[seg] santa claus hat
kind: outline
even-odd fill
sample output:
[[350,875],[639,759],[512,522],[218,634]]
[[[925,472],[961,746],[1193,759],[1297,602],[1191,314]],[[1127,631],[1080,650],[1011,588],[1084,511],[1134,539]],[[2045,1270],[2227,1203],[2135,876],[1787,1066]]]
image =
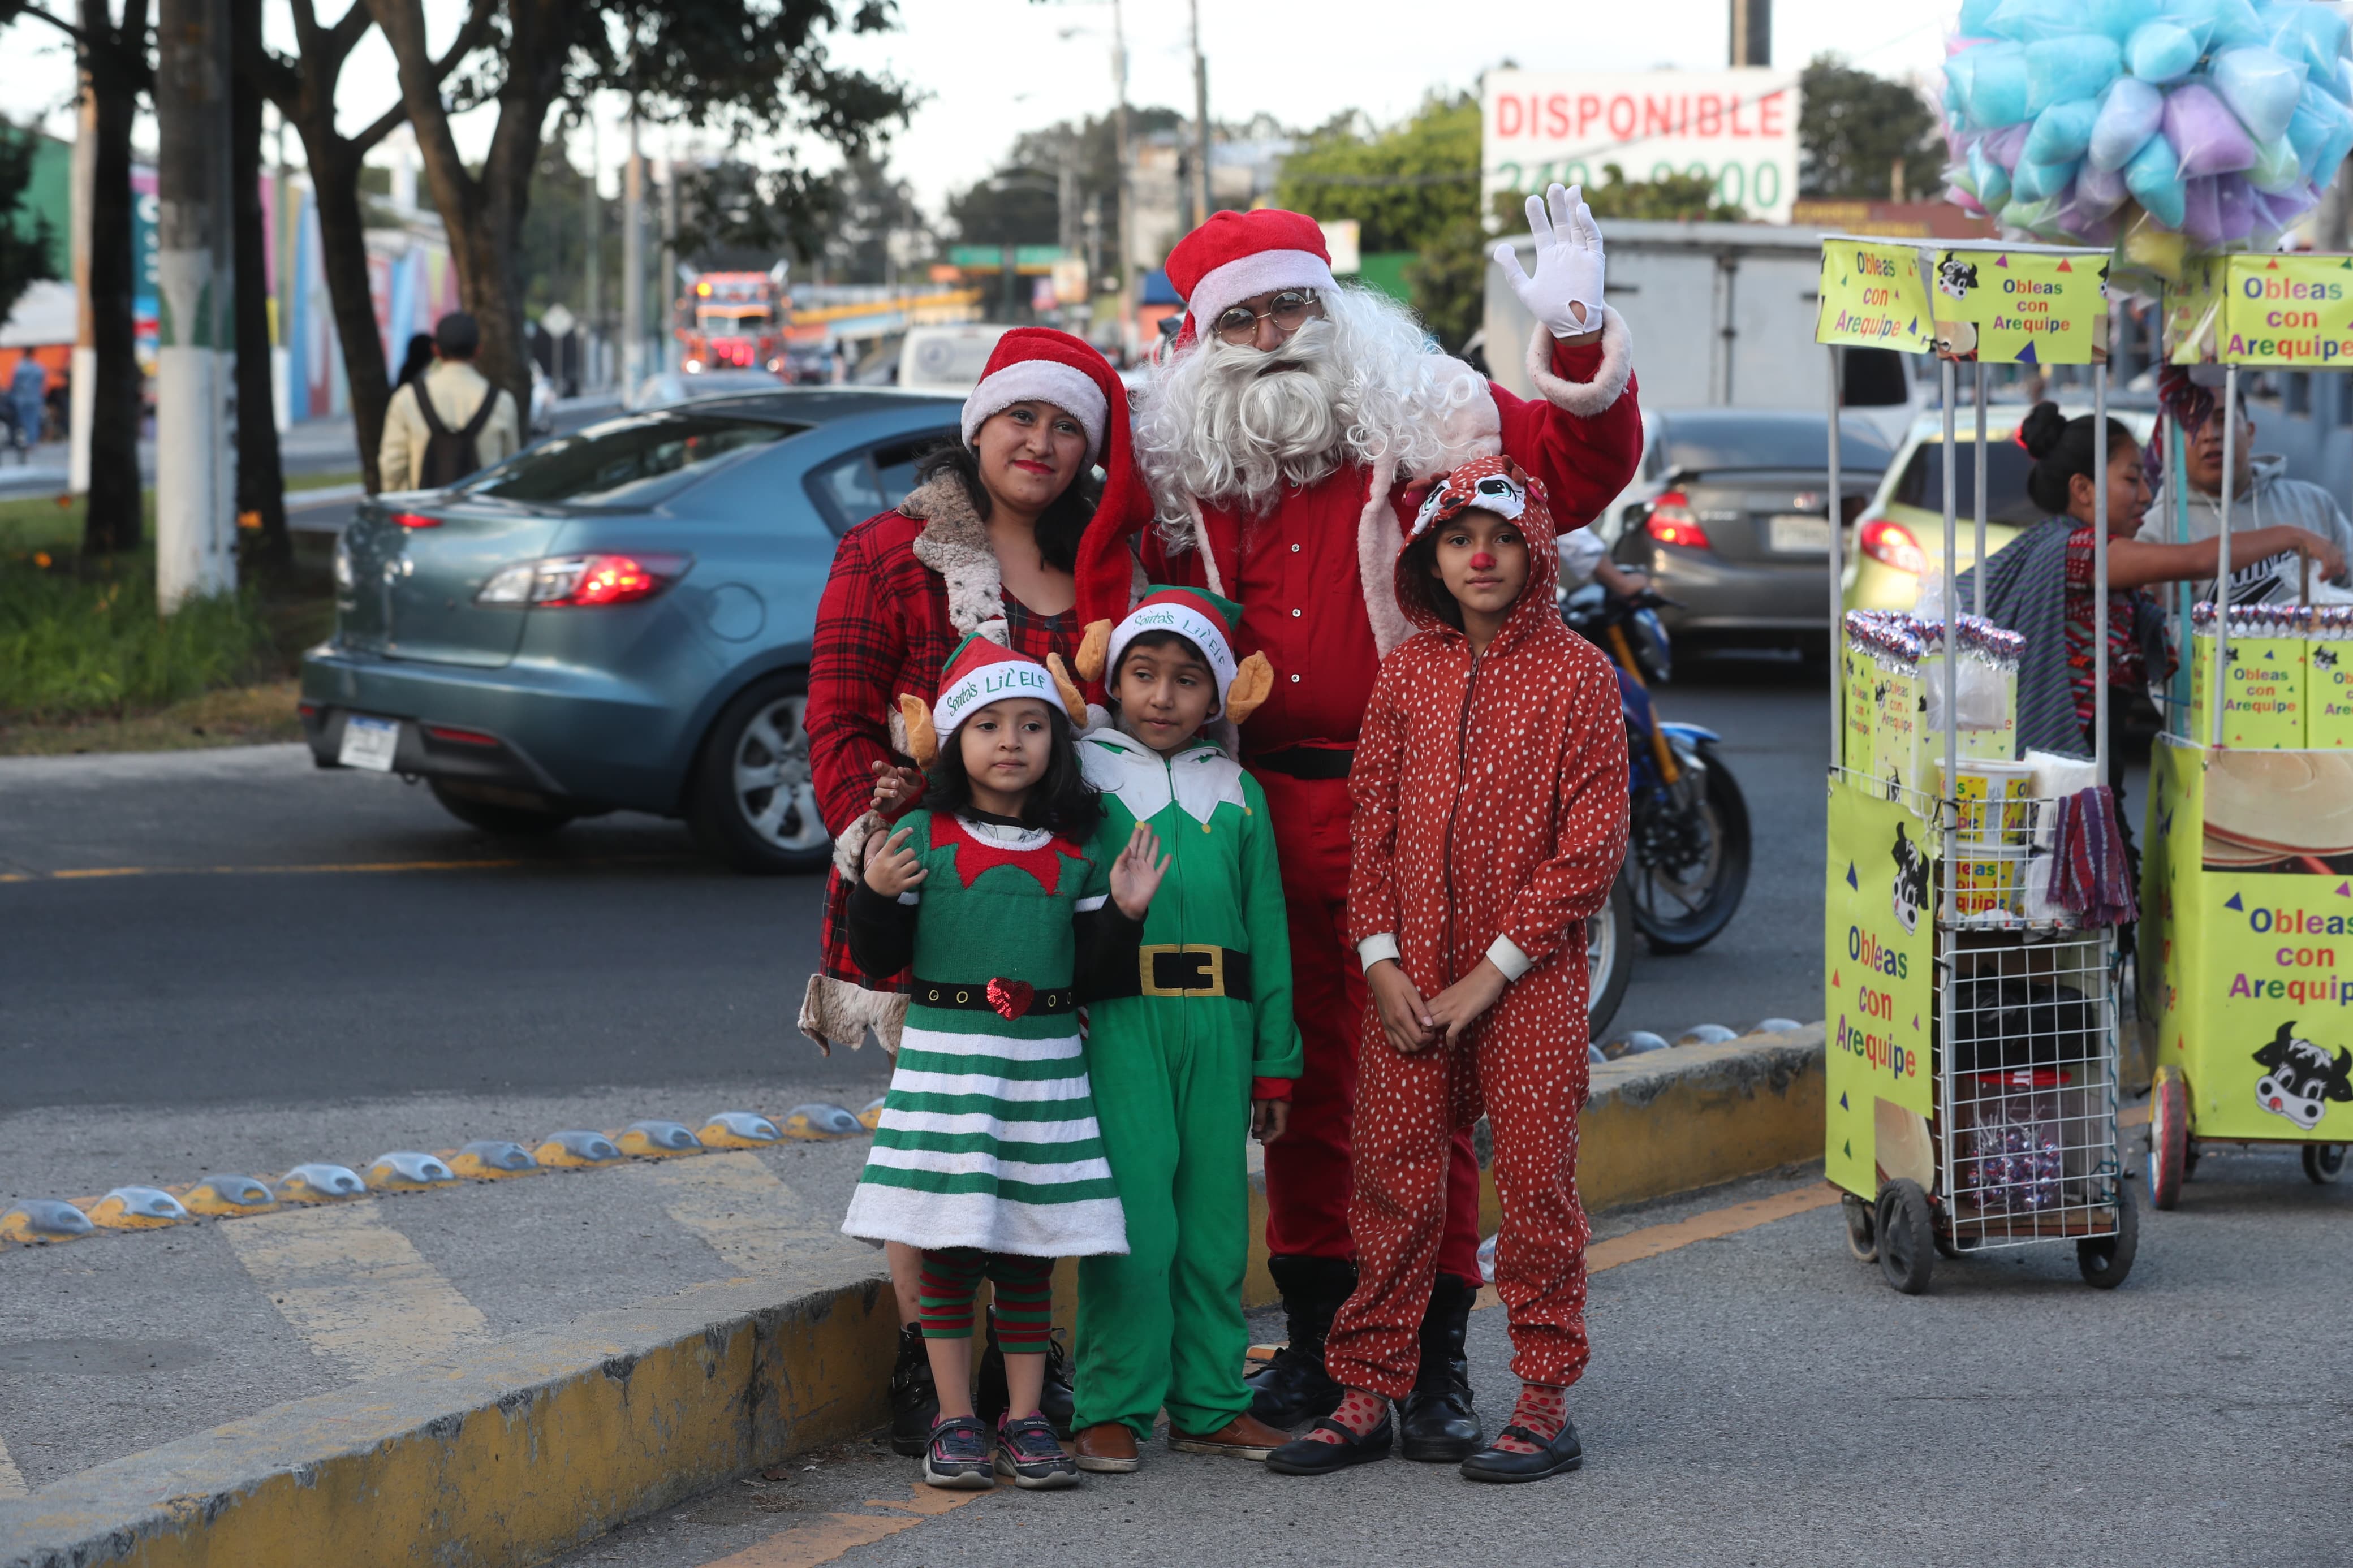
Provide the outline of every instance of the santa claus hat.
[[1244,299],[1283,289],[1336,289],[1320,225],[1304,215],[1272,207],[1249,211],[1220,210],[1186,237],[1167,256],[1165,270],[1173,288],[1187,300],[1187,316],[1176,346],[1187,348],[1225,310]]
[[1102,455],[1113,408],[1125,417],[1125,392],[1112,366],[1098,351],[1075,335],[1051,329],[1021,327],[1004,333],[994,349],[976,384],[965,401],[961,419],[962,438],[969,446],[987,419],[1017,403],[1033,400],[1052,404],[1078,420],[1089,437],[1091,458]]
[[1086,708],[1076,689],[1062,673],[976,633],[964,638],[946,661],[937,695],[929,706],[914,696],[902,694],[899,700],[913,758],[927,767],[941,746],[971,714],[998,701],[1028,698],[1061,708],[1076,725],[1085,725]]
[[1235,649],[1243,611],[1238,603],[1197,587],[1155,585],[1147,589],[1143,598],[1110,634],[1104,671],[1114,671],[1125,648],[1136,637],[1154,632],[1174,633],[1193,644],[1208,662],[1217,685],[1218,705],[1212,716],[1227,716],[1238,723],[1259,706],[1271,688],[1271,668],[1262,654],[1253,654],[1246,660],[1239,659]]

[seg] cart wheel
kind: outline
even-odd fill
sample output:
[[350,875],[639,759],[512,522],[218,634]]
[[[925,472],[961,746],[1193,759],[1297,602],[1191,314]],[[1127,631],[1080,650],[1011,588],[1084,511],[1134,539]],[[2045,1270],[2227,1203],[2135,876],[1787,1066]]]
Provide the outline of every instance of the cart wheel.
[[1867,1264],[1877,1258],[1877,1231],[1874,1206],[1857,1195],[1845,1193],[1841,1202],[1847,1241],[1851,1252],[1857,1260]]
[[2303,1168],[2309,1180],[2318,1184],[2333,1184],[2339,1180],[2346,1167],[2347,1146],[2340,1143],[2306,1144],[2302,1151]]
[[2189,1142],[2187,1127],[2187,1105],[2184,1083],[2179,1074],[2169,1066],[2159,1068],[2152,1091],[2148,1173],[2148,1185],[2153,1207],[2164,1212],[2174,1209],[2186,1177]]
[[2080,1239],[2077,1247],[2079,1268],[2086,1282],[2096,1289],[2110,1289],[2122,1283],[2131,1270],[2137,1252],[2137,1208],[2129,1184],[2119,1179],[2115,1184],[2117,1227],[2112,1235]]
[[1961,1258],[1964,1255],[1955,1240],[1942,1229],[1936,1229],[1932,1226],[1935,1248],[1939,1256],[1948,1260]]
[[1877,1217],[1878,1238],[1877,1261],[1888,1284],[1901,1293],[1916,1295],[1926,1290],[1935,1264],[1934,1229],[1926,1195],[1919,1184],[1907,1178],[1889,1182],[1879,1195]]
[[2200,1159],[2200,1142],[2194,1137],[2188,1137],[2185,1141],[2182,1182],[2185,1185],[2193,1179]]

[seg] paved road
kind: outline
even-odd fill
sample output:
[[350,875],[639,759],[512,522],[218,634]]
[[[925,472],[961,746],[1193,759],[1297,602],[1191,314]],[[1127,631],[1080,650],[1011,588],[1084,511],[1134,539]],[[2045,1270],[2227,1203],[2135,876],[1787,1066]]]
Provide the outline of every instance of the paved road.
[[[2137,1270],[2115,1293],[2089,1290],[2063,1244],[1940,1266],[1928,1296],[1904,1299],[1846,1254],[1835,1208],[1816,1209],[1596,1275],[1588,1314],[1595,1357],[1571,1404],[1589,1458],[1582,1473],[1533,1487],[1474,1488],[1448,1468],[1391,1461],[1333,1479],[1289,1479],[1236,1461],[1172,1455],[1155,1442],[1140,1475],[1089,1478],[1077,1492],[1028,1495],[1007,1489],[926,1519],[905,1510],[944,1500],[913,1483],[913,1465],[870,1443],[808,1455],[679,1506],[562,1560],[563,1568],[860,1568],[965,1563],[1103,1568],[1120,1564],[1588,1563],[1706,1568],[1840,1563],[1907,1568],[2047,1568],[2175,1562],[2301,1568],[2346,1563],[2353,1511],[2353,1343],[2345,1331],[2344,1282],[2353,1271],[2353,1186],[2312,1187],[2289,1155],[2217,1152],[2203,1163],[2180,1211],[2146,1223]],[[1501,1310],[1472,1316],[1472,1376],[1493,1423],[1514,1391]],[[1807,1184],[1792,1178],[1612,1218],[1601,1234]]]

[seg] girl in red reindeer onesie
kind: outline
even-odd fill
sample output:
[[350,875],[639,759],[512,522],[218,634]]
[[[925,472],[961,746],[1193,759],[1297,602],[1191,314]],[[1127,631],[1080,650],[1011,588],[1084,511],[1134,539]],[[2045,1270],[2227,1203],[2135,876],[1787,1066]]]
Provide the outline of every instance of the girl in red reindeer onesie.
[[1449,1199],[1451,1142],[1484,1111],[1493,1131],[1495,1179],[1504,1214],[1495,1272],[1524,1388],[1512,1419],[1493,1444],[1461,1463],[1470,1479],[1529,1481],[1574,1468],[1581,1458],[1565,1397],[1586,1363],[1584,1249],[1588,1230],[1574,1185],[1577,1116],[1588,1085],[1584,921],[1604,903],[1626,848],[1628,763],[1617,684],[1607,659],[1562,624],[1553,605],[1558,558],[1544,489],[1503,456],[1458,467],[1425,500],[1395,570],[1398,602],[1420,630],[1383,660],[1364,719],[1349,783],[1354,805],[1348,921],[1371,990],[1359,1046],[1349,1227],[1358,1254],[1358,1282],[1330,1329],[1325,1364],[1347,1392],[1332,1416],[1269,1458],[1270,1470],[1319,1475],[1388,1455],[1394,1436],[1388,1404],[1413,1390],[1419,1361],[1418,1332],[1435,1280]]

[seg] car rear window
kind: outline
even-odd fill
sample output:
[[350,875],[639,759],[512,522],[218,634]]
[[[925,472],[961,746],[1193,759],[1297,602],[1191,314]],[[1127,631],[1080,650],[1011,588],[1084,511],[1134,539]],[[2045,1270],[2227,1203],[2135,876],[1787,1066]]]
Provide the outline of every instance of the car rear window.
[[915,469],[922,457],[934,448],[959,439],[956,429],[944,428],[850,452],[814,470],[807,478],[807,486],[830,527],[837,534],[899,503],[914,487]]
[[[1987,446],[1988,519],[1995,523],[2020,524],[2040,521],[2045,514],[2026,496],[2026,481],[2034,459],[2012,439],[1991,439]],[[1901,504],[1940,512],[1943,505],[1944,448],[1940,441],[1925,441],[1915,449],[1899,479],[1892,499]],[[1975,442],[1964,441],[1955,446],[1957,515],[1966,520],[1976,514]]]
[[713,466],[795,435],[806,426],[712,413],[658,414],[600,423],[577,433],[544,441],[466,487],[472,493],[521,501],[605,506],[653,505],[708,474]]
[[[1704,473],[1729,469],[1828,468],[1827,418],[1809,421],[1780,418],[1712,417],[1701,420],[1670,420],[1662,431],[1659,445],[1663,469]],[[1841,423],[1841,471],[1881,473],[1893,459],[1893,452],[1873,429],[1852,419]]]

